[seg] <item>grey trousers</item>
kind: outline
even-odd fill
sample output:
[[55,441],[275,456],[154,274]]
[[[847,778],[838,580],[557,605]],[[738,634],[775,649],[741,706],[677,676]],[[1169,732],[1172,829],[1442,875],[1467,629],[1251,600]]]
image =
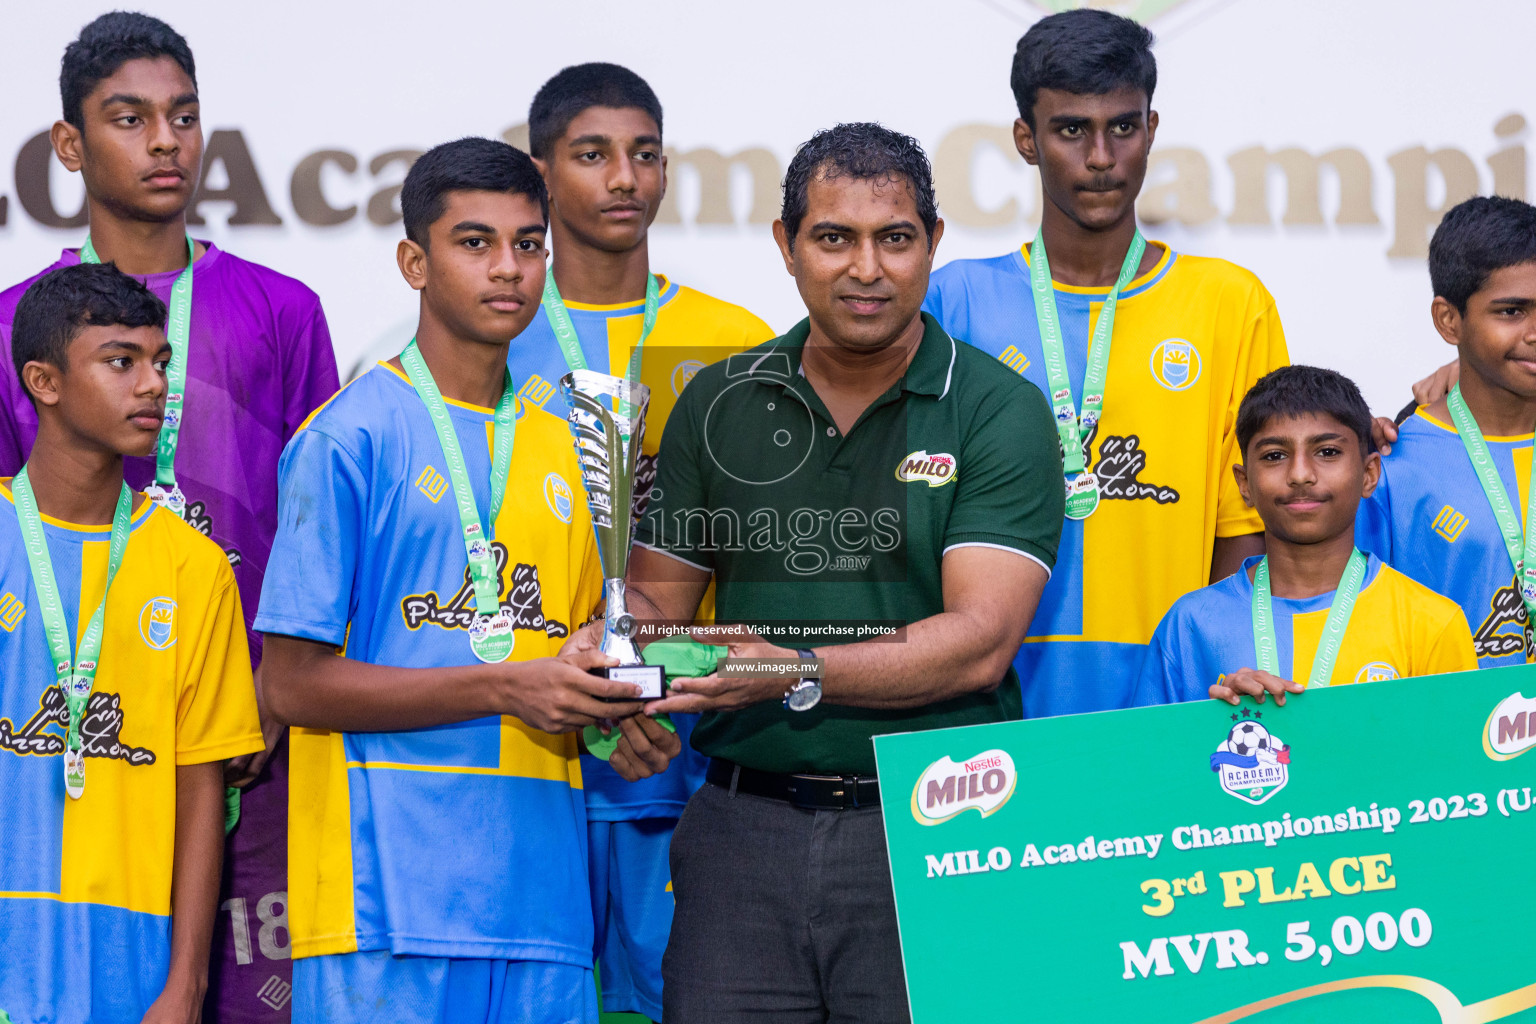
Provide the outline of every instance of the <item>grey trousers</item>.
[[665,1024],[909,1024],[910,1017],[880,808],[814,812],[706,784],[690,800],[673,835],[670,860],[676,907],[670,939],[663,960],[663,1007]]

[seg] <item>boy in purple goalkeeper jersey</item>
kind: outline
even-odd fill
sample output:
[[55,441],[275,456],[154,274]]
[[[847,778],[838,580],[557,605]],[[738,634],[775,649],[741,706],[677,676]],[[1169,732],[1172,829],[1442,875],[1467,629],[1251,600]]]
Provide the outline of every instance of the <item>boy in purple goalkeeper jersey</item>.
[[[186,215],[199,178],[203,146],[193,57],[184,39],[163,22],[145,15],[117,12],[96,18],[65,51],[60,78],[64,117],[51,129],[55,153],[67,169],[83,174],[90,232],[80,249],[66,249],[51,269],[96,260],[111,262],[149,287],[172,310],[167,327],[183,371],[181,423],[169,458],[163,429],[159,456],[126,459],[126,481],[137,490],[161,485],[171,507],[225,550],[235,573],[250,630],[277,521],[277,464],[284,445],[310,412],[338,390],[337,368],[320,302],[310,289],[290,278],[188,237]],[[271,757],[283,733],[262,711],[266,751],[231,761],[227,782],[244,787],[240,822],[229,836],[211,970],[207,1020],[275,1024],[288,1019],[290,966],[286,922],[286,749]],[[0,371],[0,477],[14,475],[30,453],[37,426],[36,414],[14,373]],[[11,327],[17,301],[35,277],[0,294],[0,363],[9,368]],[[251,661],[259,666],[260,634],[251,634]],[[180,318],[176,306],[190,286],[190,305]]]

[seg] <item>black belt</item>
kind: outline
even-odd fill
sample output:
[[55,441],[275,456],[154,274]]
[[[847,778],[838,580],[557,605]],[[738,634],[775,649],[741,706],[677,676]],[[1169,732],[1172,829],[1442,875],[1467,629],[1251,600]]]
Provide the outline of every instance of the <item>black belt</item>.
[[838,810],[879,806],[878,778],[871,776],[844,775],[838,776],[770,773],[743,767],[722,759],[711,759],[706,772],[706,780],[713,785],[756,796],[785,801],[799,808],[817,810]]

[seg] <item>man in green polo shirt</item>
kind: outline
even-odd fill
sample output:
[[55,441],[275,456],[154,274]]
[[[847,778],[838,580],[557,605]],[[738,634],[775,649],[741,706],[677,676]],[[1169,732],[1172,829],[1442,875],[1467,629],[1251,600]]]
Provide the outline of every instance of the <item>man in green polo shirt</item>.
[[631,610],[642,618],[690,622],[711,579],[733,658],[806,659],[786,679],[721,676],[681,680],[649,712],[703,712],[692,742],[711,759],[709,782],[692,798],[675,833],[671,854],[677,913],[664,963],[664,1015],[668,1024],[824,1020],[889,1023],[909,1020],[871,739],[878,734],[998,721],[1020,716],[1019,683],[1010,666],[1054,563],[1063,514],[1062,462],[1048,405],[1036,387],[977,349],[954,342],[921,308],[943,223],[938,219],[928,160],[915,140],[876,125],[851,123],[820,133],[799,149],[787,172],[782,216],[773,232],[810,315],[786,335],[697,372],[669,418],[655,490],[630,565]]

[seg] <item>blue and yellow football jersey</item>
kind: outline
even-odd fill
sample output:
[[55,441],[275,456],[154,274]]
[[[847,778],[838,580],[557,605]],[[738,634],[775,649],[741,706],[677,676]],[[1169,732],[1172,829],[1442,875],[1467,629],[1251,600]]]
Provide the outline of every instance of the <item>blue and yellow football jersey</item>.
[[[389,733],[342,733],[296,728],[291,731],[289,916],[295,957],[384,949],[404,955],[542,960],[590,967],[593,936],[587,881],[585,817],[575,735],[546,734],[508,715],[419,730]],[[473,664],[467,630],[475,612],[460,524],[440,446],[425,406],[401,370],[380,363],[341,391],[291,440],[282,458],[279,527],[255,628],[343,647],[347,657],[374,664],[419,668]],[[551,656],[597,606],[602,582],[586,502],[574,499],[581,484],[566,421],[520,401],[508,489],[495,527],[494,550],[501,572],[501,603],[516,620],[514,661]],[[448,405],[480,510],[488,510],[492,410],[450,401]]]
[[[1477,656],[1482,668],[1525,664],[1524,641],[1528,616],[1514,580],[1514,572],[1496,520],[1473,467],[1452,424],[1435,419],[1422,409],[1402,424],[1391,454],[1382,460],[1381,480],[1373,496],[1362,503],[1357,518],[1358,544],[1408,576],[1458,601],[1471,627]],[[1530,434],[1513,437],[1484,437],[1507,492],[1523,520],[1530,485],[1533,439]]]
[[[1330,686],[1472,670],[1478,668],[1466,620],[1455,602],[1417,583],[1372,556],[1336,660]],[[1139,706],[1207,699],[1209,687],[1227,673],[1258,666],[1252,626],[1252,583],[1249,572],[1260,559],[1247,559],[1241,572],[1179,599],[1158,627],[1143,662],[1134,700]],[[1335,592],[1302,599],[1272,598],[1280,676],[1307,683]]]
[[[1259,376],[1289,361],[1274,300],[1253,274],[1226,261],[1178,254],[1162,243],[1150,242],[1162,258],[1122,291],[1116,314],[1102,420],[1085,442],[1087,460],[1101,482],[1102,503],[1087,521],[1065,521],[1056,566],[1015,664],[1020,677],[1026,718],[1127,706],[1145,647],[1160,619],[1179,597],[1208,584],[1214,540],[1262,531],[1262,522],[1241,500],[1230,467],[1240,460],[1234,429],[1238,404]],[[954,261],[934,274],[925,306],[953,337],[980,348],[1049,392],[1031,289],[1027,248],[993,259]],[[1074,399],[1080,410],[1090,331],[1109,290],[1055,285],[1055,293]]]
[[[683,388],[699,368],[775,337],[768,325],[748,310],[658,276],[660,302],[656,322],[643,350],[640,380],[651,389],[637,480],[637,494],[646,495],[655,478],[655,461],[665,424]],[[585,755],[582,761],[589,818],[597,822],[679,816],[690,795],[703,781],[704,760],[687,742],[697,716],[679,716],[675,718],[684,751],[668,771],[634,783],[623,781],[604,760]],[[566,303],[589,368],[623,377],[642,329],[644,301],[612,305]],[[520,396],[562,417],[567,413],[556,384],[568,370],[564,354],[542,309],[527,329],[511,342],[508,367],[520,385]],[[701,611],[706,619],[712,611],[712,590]]]
[[[262,746],[242,610],[234,575],[223,551],[180,519],[144,500],[134,515],[124,558],[107,598],[100,665],[82,724],[87,784],[80,800],[66,798],[61,764],[67,711],[55,674],[11,492],[0,485],[0,851],[0,1007],[18,1021],[138,1021],[161,991],[169,970],[177,766],[216,761],[258,750]],[[78,526],[42,517],[69,631],[78,639],[106,587],[110,526]]]

